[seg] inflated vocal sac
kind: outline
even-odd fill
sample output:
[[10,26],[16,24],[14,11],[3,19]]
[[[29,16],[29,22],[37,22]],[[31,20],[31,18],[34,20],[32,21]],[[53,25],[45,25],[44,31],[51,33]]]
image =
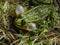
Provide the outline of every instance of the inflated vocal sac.
[[[44,5],[44,4],[37,6],[36,7],[24,13],[21,15],[22,16],[22,18],[17,18],[15,19],[15,22],[14,22],[17,27],[21,29],[28,30],[28,31],[34,30],[38,28],[38,26],[36,22],[40,21],[40,20],[44,20],[46,18],[46,16],[50,15],[51,11],[55,9],[54,5]],[[32,28],[34,24],[35,28]],[[29,24],[31,24],[29,28]],[[31,27],[32,29],[30,29]],[[33,24],[32,23],[33,23]],[[32,27],[31,26],[32,26]]]

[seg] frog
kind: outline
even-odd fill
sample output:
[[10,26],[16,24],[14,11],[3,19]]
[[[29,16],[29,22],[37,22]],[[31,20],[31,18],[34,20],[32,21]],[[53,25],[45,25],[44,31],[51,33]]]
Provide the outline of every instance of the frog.
[[[39,30],[46,25],[47,25],[46,28],[50,25],[48,24],[50,24],[54,21],[55,17],[53,16],[58,16],[57,10],[58,10],[56,6],[55,5],[50,3],[52,1],[50,0],[50,2],[46,2],[50,4],[40,4],[37,6],[29,10],[28,11],[21,14],[20,18],[16,17],[15,21],[14,22],[15,26],[21,29],[29,31],[35,30]],[[43,3],[45,3],[44,1]],[[57,14],[54,14],[55,13]],[[49,18],[48,19],[48,17],[49,17]]]

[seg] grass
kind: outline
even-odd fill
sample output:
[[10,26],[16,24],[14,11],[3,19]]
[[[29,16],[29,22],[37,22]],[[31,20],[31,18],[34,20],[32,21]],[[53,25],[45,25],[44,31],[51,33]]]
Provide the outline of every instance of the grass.
[[[32,7],[32,6],[29,5],[29,2],[27,0],[23,2],[23,1],[21,0],[21,2],[18,1],[10,1],[8,0],[8,1],[0,1],[0,23],[2,23],[0,24],[0,45],[8,45],[9,44],[9,45],[13,45],[14,44],[14,45],[53,45],[54,42],[54,45],[56,44],[57,45],[57,44],[60,45],[60,34],[54,32],[48,29],[46,29],[47,26],[49,22],[50,23],[48,18],[48,23],[46,21],[44,21],[44,27],[41,29],[41,31],[31,31],[31,32],[25,31],[20,29],[14,29],[15,27],[11,29],[9,26],[12,22],[9,21],[9,16],[11,16],[14,17],[14,15],[17,15],[15,14],[14,10],[17,4],[18,5],[19,3],[24,6],[26,11],[30,10],[31,8],[34,8],[35,6]],[[7,43],[8,40],[8,43]],[[57,17],[55,16],[57,18]],[[58,27],[60,27],[58,26]],[[55,13],[55,12],[54,12]],[[59,18],[60,19],[60,18]],[[59,20],[60,21],[60,20]],[[56,24],[56,23],[55,23]],[[17,27],[16,27],[17,28]],[[19,32],[19,33],[18,33]]]

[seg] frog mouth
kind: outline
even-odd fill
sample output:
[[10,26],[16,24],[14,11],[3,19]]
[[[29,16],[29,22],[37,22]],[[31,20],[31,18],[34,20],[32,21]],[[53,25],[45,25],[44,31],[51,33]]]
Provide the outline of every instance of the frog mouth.
[[16,27],[20,29],[29,31],[27,27],[28,26],[19,26],[15,24]]
[[28,24],[23,26],[19,25],[18,26],[15,22],[15,26],[20,29],[22,29],[28,31],[33,31],[29,29],[28,26],[29,22]]

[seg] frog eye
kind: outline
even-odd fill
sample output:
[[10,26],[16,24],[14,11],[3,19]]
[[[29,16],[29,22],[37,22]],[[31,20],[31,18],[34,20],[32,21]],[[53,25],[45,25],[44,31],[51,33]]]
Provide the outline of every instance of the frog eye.
[[23,13],[24,11],[24,10],[23,6],[19,5],[18,5],[15,10],[16,14],[19,15]]
[[24,18],[21,22],[21,26],[25,25],[26,24],[26,20]]
[[28,29],[31,30],[35,30],[36,28],[36,24],[32,23],[29,23],[28,25]]

